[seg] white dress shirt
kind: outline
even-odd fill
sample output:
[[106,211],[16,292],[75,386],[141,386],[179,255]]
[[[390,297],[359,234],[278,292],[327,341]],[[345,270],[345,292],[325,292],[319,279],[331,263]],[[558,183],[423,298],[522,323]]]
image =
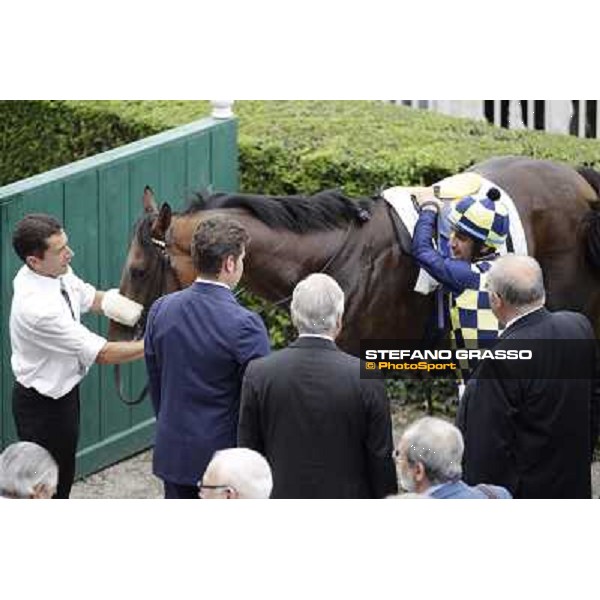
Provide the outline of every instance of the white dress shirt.
[[[92,332],[79,322],[81,315],[89,310],[94,300],[96,289],[80,279],[71,271],[59,278],[41,276],[24,264],[13,281],[13,296],[10,318],[10,333],[12,350],[11,365],[16,380],[26,388],[33,388],[41,394],[57,399],[71,391],[81,380],[95,361],[97,355],[106,343],[106,339]],[[61,292],[61,283],[68,294],[74,316]]]

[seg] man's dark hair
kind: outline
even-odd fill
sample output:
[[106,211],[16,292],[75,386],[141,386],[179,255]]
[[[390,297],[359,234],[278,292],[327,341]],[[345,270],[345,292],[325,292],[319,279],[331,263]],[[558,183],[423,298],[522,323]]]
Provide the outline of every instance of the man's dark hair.
[[12,241],[14,250],[24,263],[28,256],[35,256],[43,260],[45,251],[48,249],[48,238],[61,232],[63,228],[61,223],[53,216],[45,214],[34,214],[27,215],[18,222],[13,233]]
[[242,253],[250,238],[244,227],[238,221],[222,216],[216,216],[200,222],[194,234],[191,246],[191,252],[193,263],[198,273],[216,276],[220,272],[223,262],[228,256],[232,256],[237,260]]

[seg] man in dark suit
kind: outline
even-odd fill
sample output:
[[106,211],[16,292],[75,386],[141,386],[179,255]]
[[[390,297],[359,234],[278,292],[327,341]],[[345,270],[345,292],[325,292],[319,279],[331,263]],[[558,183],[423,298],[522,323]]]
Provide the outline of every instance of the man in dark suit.
[[595,339],[593,330],[585,315],[564,311],[552,313],[544,308],[545,294],[541,269],[534,258],[522,256],[507,256],[496,260],[487,277],[491,307],[500,322],[507,326],[493,351],[528,349],[533,353],[530,360],[484,360],[475,372],[461,400],[456,421],[465,439],[464,480],[471,485],[487,481],[504,486],[517,498],[589,498],[591,494],[590,464],[598,432],[599,396]]
[[145,337],[145,356],[153,404],[157,419],[156,436],[153,460],[153,473],[164,481],[165,498],[198,498],[197,483],[215,451],[235,446],[239,409],[239,396],[242,377],[248,362],[269,352],[269,341],[265,327],[258,315],[239,305],[232,292],[242,275],[245,250],[249,238],[244,228],[236,221],[222,217],[214,217],[200,223],[192,240],[192,258],[199,277],[189,288],[158,299],[150,308]]
[[339,350],[333,342],[340,330],[344,306],[344,294],[335,280],[324,274],[313,274],[298,284],[294,290],[291,308],[292,319],[300,337],[287,348],[251,363],[243,380],[238,444],[261,452],[271,465],[274,485],[271,498],[379,498],[397,492],[389,403],[382,380],[360,379],[360,360]]

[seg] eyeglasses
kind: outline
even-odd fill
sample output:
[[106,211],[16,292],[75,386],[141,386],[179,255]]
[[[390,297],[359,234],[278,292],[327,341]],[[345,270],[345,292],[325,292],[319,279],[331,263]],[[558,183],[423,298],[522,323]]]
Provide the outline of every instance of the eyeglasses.
[[205,490],[211,490],[224,489],[231,488],[231,486],[227,485],[211,485],[203,484],[202,482],[198,482],[197,486],[200,491]]
[[208,490],[223,491],[228,491],[226,490],[234,491],[234,488],[230,485],[225,484],[217,485],[211,485],[203,484],[201,480],[197,484],[200,497],[204,491]]

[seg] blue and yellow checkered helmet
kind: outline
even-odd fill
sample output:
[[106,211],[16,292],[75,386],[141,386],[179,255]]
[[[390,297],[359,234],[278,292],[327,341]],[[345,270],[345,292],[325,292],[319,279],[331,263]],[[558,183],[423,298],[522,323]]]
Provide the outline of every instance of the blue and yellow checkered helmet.
[[505,242],[509,229],[509,222],[508,211],[504,203],[500,201],[500,191],[493,187],[488,190],[486,197],[482,198],[475,198],[471,196],[466,196],[454,204],[449,216],[449,221],[453,227],[495,249],[501,247]]

